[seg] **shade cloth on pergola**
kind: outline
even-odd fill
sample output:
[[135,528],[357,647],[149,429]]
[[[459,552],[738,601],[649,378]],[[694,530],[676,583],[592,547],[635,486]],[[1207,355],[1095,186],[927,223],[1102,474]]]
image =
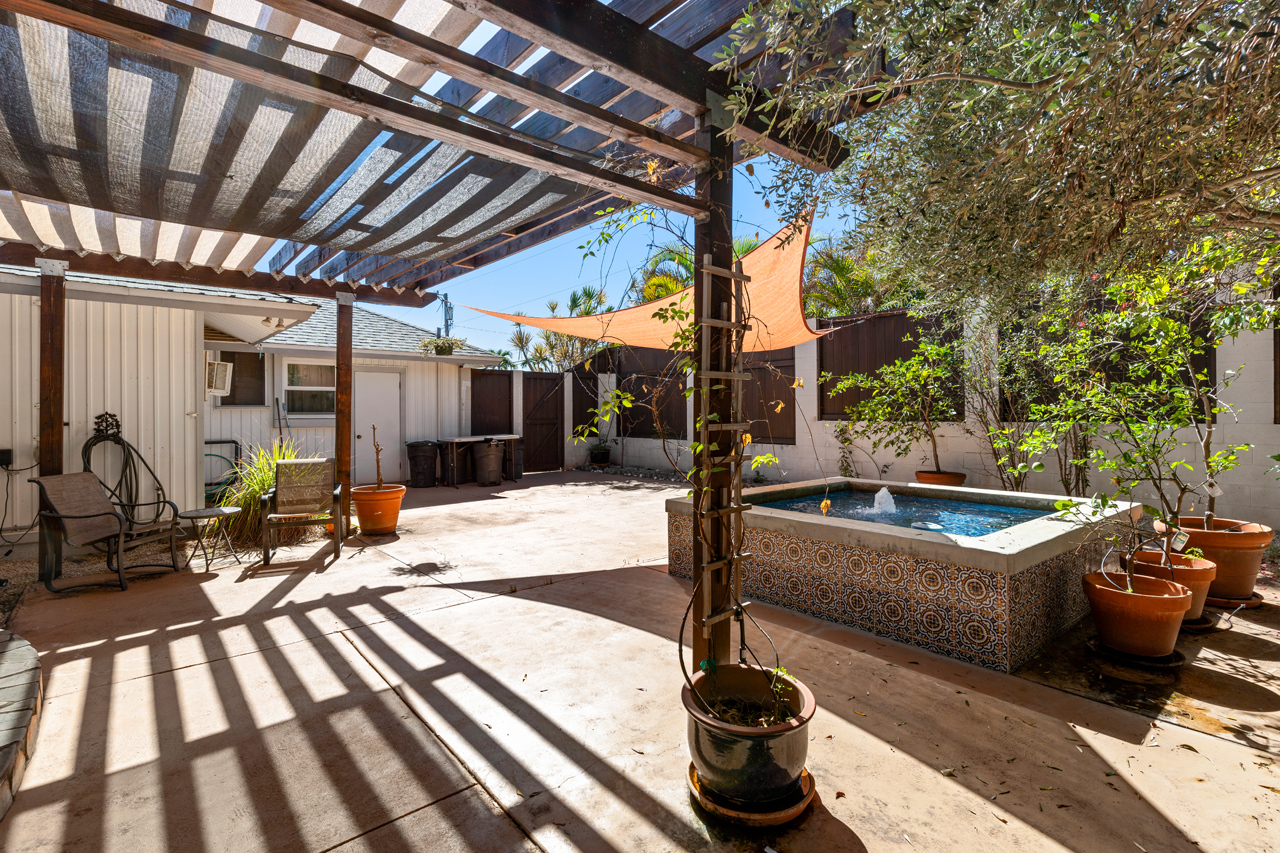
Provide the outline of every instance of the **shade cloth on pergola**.
[[[744,351],[757,352],[788,348],[822,337],[825,332],[813,332],[805,318],[801,293],[808,235],[807,225],[800,234],[791,227],[778,232],[741,259],[743,273],[751,279],[745,286],[745,300],[749,308],[751,329],[745,336]],[[690,316],[693,308],[693,287],[688,287],[665,299],[621,310],[580,317],[536,318],[472,308],[481,313],[523,325],[584,338],[635,347],[668,349],[684,322],[673,319],[664,321],[663,316]]]

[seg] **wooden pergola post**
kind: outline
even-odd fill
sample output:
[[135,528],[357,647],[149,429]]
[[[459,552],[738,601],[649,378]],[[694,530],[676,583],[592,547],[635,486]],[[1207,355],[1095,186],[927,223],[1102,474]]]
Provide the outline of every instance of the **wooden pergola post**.
[[349,515],[352,479],[352,399],[353,377],[353,309],[355,298],[352,293],[337,293],[336,297],[337,307],[335,435],[335,450],[337,474],[342,485],[342,512],[345,520],[343,529],[349,529]]
[[[734,333],[730,328],[704,323],[695,355],[695,418],[709,412],[709,446],[703,446],[696,460],[695,526],[692,558],[694,582],[701,581],[693,608],[693,661],[695,668],[706,659],[724,665],[737,659],[731,656],[731,619],[721,618],[704,628],[704,620],[731,607],[730,573],[733,544],[731,538],[732,520],[726,509],[734,503],[732,466],[724,463],[722,458],[735,450],[736,433],[716,428],[718,424],[730,425],[734,418],[733,382],[725,378],[735,370]],[[695,179],[698,197],[710,204],[710,213],[696,220],[694,231],[695,282],[694,291],[697,316],[732,322],[735,308],[732,280],[722,275],[704,275],[702,271],[709,255],[711,266],[728,271],[732,266],[732,145],[712,123],[710,111],[699,118],[694,144],[710,152],[709,166]],[[703,373],[722,374],[704,381]],[[702,395],[707,397],[704,410]]]
[[[36,258],[35,263],[41,273],[39,379],[40,406],[39,411],[38,467],[40,477],[62,474],[64,451],[64,375],[65,353],[65,277],[68,267],[67,261]],[[47,582],[60,576],[61,539],[42,517],[40,525],[39,552],[39,571],[41,579]],[[42,497],[40,510],[49,510]]]

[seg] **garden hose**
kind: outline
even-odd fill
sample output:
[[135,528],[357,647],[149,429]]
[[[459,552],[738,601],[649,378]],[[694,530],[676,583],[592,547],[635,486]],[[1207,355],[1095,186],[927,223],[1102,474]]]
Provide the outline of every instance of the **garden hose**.
[[[121,425],[118,417],[110,413],[103,413],[95,419],[94,433],[83,445],[81,454],[84,472],[93,473],[91,462],[94,449],[105,443],[113,444],[120,448],[122,455],[120,473],[114,487],[102,482],[116,503],[123,505],[117,508],[133,526],[155,523],[163,513],[166,494],[163,485],[145,459],[121,434]],[[150,475],[156,487],[154,512],[149,519],[139,519],[134,510],[139,502],[138,487],[138,468],[139,462]]]

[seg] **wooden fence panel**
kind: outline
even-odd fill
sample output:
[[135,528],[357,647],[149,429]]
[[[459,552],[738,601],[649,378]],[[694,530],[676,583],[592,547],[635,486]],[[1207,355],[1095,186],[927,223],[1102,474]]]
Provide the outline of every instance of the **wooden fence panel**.
[[564,375],[560,373],[536,372],[524,372],[522,390],[524,447],[523,470],[527,472],[552,471],[564,469]]
[[511,434],[513,430],[513,419],[512,372],[501,370],[473,370],[471,385],[471,431],[473,435]]
[[754,443],[795,445],[797,432],[797,407],[795,403],[795,390],[791,387],[795,380],[795,348],[752,353],[745,356],[746,365],[754,378],[743,383],[742,411],[745,419],[751,424],[750,431]]
[[687,440],[687,402],[684,394],[685,376],[676,369],[677,357],[667,350],[644,348],[627,348],[614,351],[613,368],[618,378],[618,387],[634,395],[635,405],[623,413],[621,435],[630,438],[665,438],[675,440]]
[[[911,357],[921,334],[936,331],[943,326],[939,318],[916,319],[904,310],[865,315],[819,320],[819,328],[837,329],[819,340],[819,374],[830,373],[833,379],[820,385],[820,419],[825,420],[840,420],[844,418],[846,409],[869,398],[870,393],[859,388],[833,395],[831,391],[842,377],[855,373],[872,374],[882,366]],[[963,418],[963,398],[961,377],[957,377],[957,392],[960,398],[960,417]],[[904,340],[908,335],[914,340],[909,342]]]

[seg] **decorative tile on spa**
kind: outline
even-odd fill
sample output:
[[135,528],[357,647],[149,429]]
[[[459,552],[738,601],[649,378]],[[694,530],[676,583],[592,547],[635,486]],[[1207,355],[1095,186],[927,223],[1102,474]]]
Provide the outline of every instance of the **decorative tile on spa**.
[[961,607],[972,608],[987,608],[1003,610],[1008,607],[1007,582],[1008,578],[1005,574],[964,567],[960,567],[958,571],[956,604]]
[[845,577],[854,583],[869,586],[875,574],[877,562],[877,552],[855,547],[842,547],[840,566]]

